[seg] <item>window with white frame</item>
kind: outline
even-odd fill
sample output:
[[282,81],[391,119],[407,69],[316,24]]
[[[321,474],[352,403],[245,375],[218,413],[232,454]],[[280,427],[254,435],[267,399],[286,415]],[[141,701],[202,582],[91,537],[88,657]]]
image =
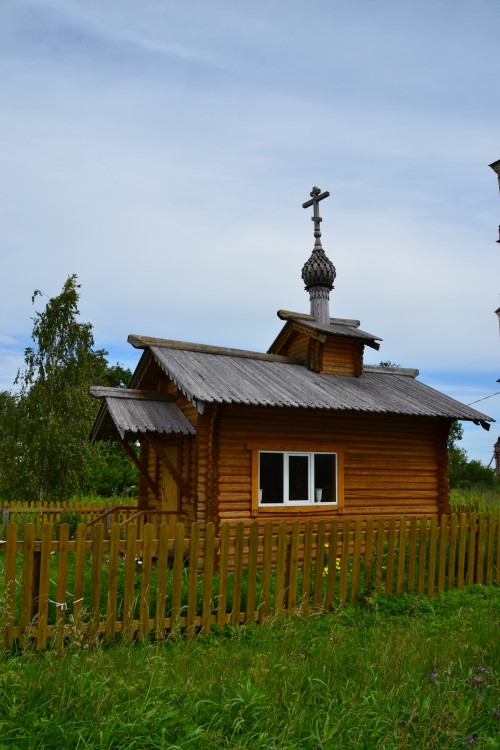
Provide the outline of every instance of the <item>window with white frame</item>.
[[300,505],[329,503],[335,505],[338,501],[337,454],[332,452],[274,451],[259,451],[259,505]]

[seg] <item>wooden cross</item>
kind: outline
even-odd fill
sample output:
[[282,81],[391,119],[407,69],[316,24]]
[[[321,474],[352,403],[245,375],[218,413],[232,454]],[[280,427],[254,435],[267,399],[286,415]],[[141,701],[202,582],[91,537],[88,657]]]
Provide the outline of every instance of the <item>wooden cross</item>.
[[314,221],[314,235],[317,239],[321,236],[320,225],[322,219],[319,215],[319,202],[326,198],[331,194],[327,191],[322,193],[319,187],[313,187],[311,193],[311,199],[302,204],[302,208],[309,208],[312,204],[314,213],[312,218],[310,219]]

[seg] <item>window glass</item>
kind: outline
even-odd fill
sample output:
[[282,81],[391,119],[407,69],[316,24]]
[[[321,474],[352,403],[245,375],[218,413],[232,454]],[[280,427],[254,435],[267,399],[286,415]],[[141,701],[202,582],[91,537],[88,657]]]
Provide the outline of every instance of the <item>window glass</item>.
[[334,503],[337,501],[336,492],[336,454],[316,453],[314,456],[314,479],[315,501],[318,502]]
[[260,502],[264,504],[269,503],[283,503],[284,497],[284,488],[283,484],[284,474],[283,468],[284,458],[284,454],[277,452],[260,452],[260,483],[259,485],[262,496]]
[[296,455],[292,454],[288,456],[288,499],[291,501],[301,501],[305,502],[309,501],[309,469],[310,455]]
[[259,504],[264,505],[320,503],[334,504],[338,503],[337,490],[337,453],[269,451],[259,451]]

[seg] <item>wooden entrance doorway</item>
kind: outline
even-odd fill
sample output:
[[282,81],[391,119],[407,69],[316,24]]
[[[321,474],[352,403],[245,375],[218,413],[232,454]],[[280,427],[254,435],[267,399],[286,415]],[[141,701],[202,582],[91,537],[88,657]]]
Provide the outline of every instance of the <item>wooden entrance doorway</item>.
[[162,521],[166,521],[168,528],[168,538],[174,538],[175,534],[175,525],[179,519],[180,501],[180,490],[179,485],[169,467],[172,465],[177,473],[179,470],[179,458],[180,454],[179,445],[169,445],[164,447],[164,454],[166,461],[163,462],[162,482],[161,493],[161,510],[167,512],[162,515]]

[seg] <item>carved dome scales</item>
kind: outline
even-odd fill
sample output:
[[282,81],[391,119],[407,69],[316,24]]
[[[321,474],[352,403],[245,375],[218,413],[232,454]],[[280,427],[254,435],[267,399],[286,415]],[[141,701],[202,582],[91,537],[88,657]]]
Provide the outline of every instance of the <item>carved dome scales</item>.
[[336,270],[333,264],[326,255],[321,245],[316,243],[311,255],[304,265],[302,269],[301,275],[305,285],[305,289],[309,291],[311,287],[322,286],[326,287],[330,290],[333,290],[333,285],[336,275]]

